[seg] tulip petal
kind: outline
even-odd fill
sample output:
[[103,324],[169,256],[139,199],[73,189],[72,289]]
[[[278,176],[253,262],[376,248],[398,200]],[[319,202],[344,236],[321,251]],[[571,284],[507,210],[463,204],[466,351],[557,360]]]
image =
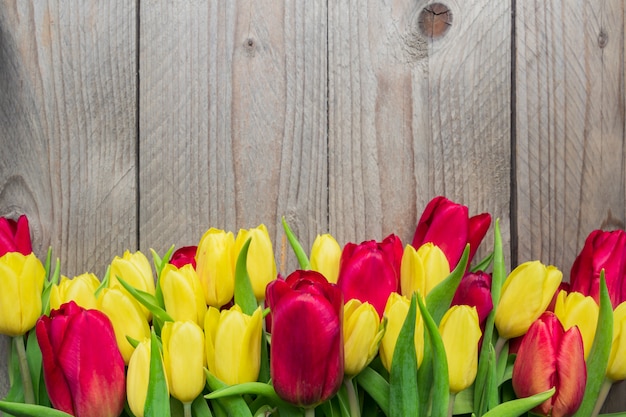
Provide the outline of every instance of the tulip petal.
[[577,327],[571,327],[563,336],[557,358],[556,368],[559,382],[557,392],[553,399],[553,403],[552,416],[556,417],[565,416],[570,416],[578,409],[583,398],[586,382],[586,366],[584,360],[572,360],[572,358],[584,358],[584,348],[580,332]]

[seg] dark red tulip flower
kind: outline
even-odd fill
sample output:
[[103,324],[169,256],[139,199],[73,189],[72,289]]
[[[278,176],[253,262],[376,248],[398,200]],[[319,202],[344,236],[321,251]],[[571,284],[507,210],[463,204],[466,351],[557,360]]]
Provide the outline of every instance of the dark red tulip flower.
[[177,267],[178,268],[182,268],[184,265],[191,264],[195,270],[196,266],[196,260],[195,258],[197,250],[197,246],[185,246],[176,250],[172,255],[169,261],[169,263]]
[[491,292],[491,275],[481,271],[473,273],[466,273],[459,284],[452,301],[450,305],[467,305],[476,307],[480,323],[482,328],[487,317],[493,308],[493,304]]
[[17,221],[3,217],[0,217],[0,257],[9,252],[18,252],[24,255],[29,255],[32,251],[32,247],[29,224],[26,215],[21,215]]

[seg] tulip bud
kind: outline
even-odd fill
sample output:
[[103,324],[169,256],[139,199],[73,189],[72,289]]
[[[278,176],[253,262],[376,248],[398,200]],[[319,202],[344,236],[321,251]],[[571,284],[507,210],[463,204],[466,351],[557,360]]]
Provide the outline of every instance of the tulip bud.
[[340,246],[331,234],[324,234],[317,236],[312,246],[310,258],[311,269],[318,272],[322,273],[330,283],[336,283],[338,278],[339,270],[339,266],[342,250]]
[[232,299],[234,294],[235,268],[234,246],[235,242],[232,232],[227,232],[213,228],[210,228],[202,237],[198,246],[196,258],[197,263],[196,268],[204,293],[206,304],[218,308],[226,304]]
[[562,279],[562,273],[555,266],[546,266],[538,261],[530,261],[520,265],[513,270],[504,282],[499,303],[495,313],[495,322],[500,338],[509,339],[523,335],[534,321],[545,311]]
[[176,250],[172,255],[169,261],[169,263],[177,267],[177,268],[181,268],[185,265],[190,264],[196,270],[196,262],[195,258],[197,251],[197,246],[185,246]]
[[0,258],[0,306],[0,334],[11,336],[22,335],[34,327],[42,312],[42,304],[41,299],[45,277],[45,269],[41,263],[34,254],[24,255],[18,252],[8,252]]
[[491,275],[481,271],[465,274],[460,283],[451,302],[451,306],[458,305],[467,305],[476,307],[481,328],[493,308],[493,302],[491,292]]
[[[117,287],[130,296],[131,296],[118,281],[118,276],[126,282],[134,288],[148,293],[154,295],[155,293],[155,284],[151,266],[145,255],[139,251],[131,254],[127,249],[122,257],[116,256],[111,263],[110,268],[110,282],[109,287],[113,288]],[[141,310],[149,321],[151,318],[151,314],[145,306],[140,305]]]
[[626,302],[623,302],[616,307],[613,313],[613,333],[611,349],[606,374],[607,378],[612,381],[618,381],[626,379]]
[[50,309],[58,309],[61,305],[73,300],[80,306],[86,309],[97,309],[97,303],[95,293],[100,284],[98,279],[93,273],[84,273],[73,278],[73,279],[63,276],[58,285],[51,286],[50,299]]
[[409,297],[415,292],[424,297],[436,286],[450,274],[450,269],[447,258],[440,248],[431,243],[425,243],[416,250],[411,245],[407,245],[402,258],[401,275],[401,283],[402,295]]
[[0,217],[0,257],[9,252],[18,252],[24,255],[29,255],[32,251],[32,246],[29,225],[27,217],[25,215],[21,215],[17,221],[3,217]]
[[478,344],[482,334],[479,323],[478,314],[476,308],[465,305],[457,305],[450,308],[444,315],[440,323],[439,328],[446,354],[448,368],[450,391],[455,394],[469,387],[474,381],[476,377],[478,366]]
[[184,265],[180,269],[171,264],[167,264],[163,268],[159,282],[162,292],[166,311],[176,321],[183,321],[190,320],[195,322],[199,325],[203,325],[205,315],[207,308],[204,295],[200,281],[196,272],[191,264]]
[[257,380],[260,368],[262,325],[262,312],[260,307],[256,309],[252,316],[244,314],[238,304],[227,310],[220,311],[216,308],[210,307],[205,318],[204,328],[205,332],[205,342],[207,363],[209,371],[226,384],[231,385],[247,382],[252,382]]
[[343,337],[344,343],[344,374],[350,376],[354,376],[360,373],[374,358],[378,352],[379,345],[384,333],[384,328],[381,324],[380,319],[376,311],[370,303],[362,303],[355,299],[347,302],[344,307]]
[[145,404],[149,387],[150,375],[151,345],[151,341],[148,337],[139,343],[133,353],[128,364],[127,375],[127,399],[129,407],[135,417],[144,417]]
[[190,403],[201,393],[205,385],[204,367],[206,362],[205,357],[204,335],[202,330],[193,320],[183,322],[166,322],[162,330],[164,368],[167,376],[171,395],[183,403]]
[[344,247],[341,258],[339,275],[337,283],[343,294],[345,300],[356,299],[362,302],[368,302],[373,305],[379,315],[382,315],[389,295],[393,292],[399,292],[400,282],[400,271],[403,251],[400,239],[394,235],[390,235],[381,242],[367,241],[360,244],[349,243]]
[[57,409],[78,417],[118,417],[124,408],[125,398],[125,374],[124,361],[117,346],[111,322],[104,314],[96,310],[86,310],[71,301],[57,310],[52,310],[49,317],[44,315],[37,321],[36,334],[42,355],[44,380],[51,403]]
[[[397,293],[392,293],[387,301],[384,312],[384,317],[387,321],[385,331],[381,340],[379,350],[381,361],[385,368],[390,372],[395,348],[400,332],[405,321],[410,307],[410,299]],[[419,368],[422,362],[424,351],[424,324],[418,309],[416,315],[416,325],[414,335],[414,339],[417,363]]]
[[532,410],[535,414],[554,417],[565,417],[572,416],[578,409],[582,401],[587,379],[583,342],[578,328],[575,326],[566,331],[553,313],[546,312],[530,326],[519,347],[512,374],[512,382],[515,393],[520,398],[529,396],[546,391],[554,387],[556,391],[554,395]]
[[584,349],[584,357],[587,358],[595,336],[599,313],[599,306],[592,297],[576,292],[571,292],[561,291],[558,295],[555,305],[554,312],[566,331],[574,326],[577,326],[582,336]]
[[255,296],[259,300],[264,300],[265,294],[266,286],[277,277],[277,272],[272,243],[265,225],[262,224],[257,227],[247,230],[241,229],[238,233],[235,242],[235,253],[238,255],[246,241],[251,237],[251,241],[248,249],[246,262],[247,270]]
[[273,385],[278,395],[289,403],[303,407],[311,407],[321,403],[332,397],[340,388],[344,375],[344,357],[342,337],[343,307],[342,294],[337,286],[328,282],[320,273],[313,271],[295,271],[284,280],[274,280],[268,286],[266,292],[268,305],[272,312],[272,339],[270,347],[270,368]]

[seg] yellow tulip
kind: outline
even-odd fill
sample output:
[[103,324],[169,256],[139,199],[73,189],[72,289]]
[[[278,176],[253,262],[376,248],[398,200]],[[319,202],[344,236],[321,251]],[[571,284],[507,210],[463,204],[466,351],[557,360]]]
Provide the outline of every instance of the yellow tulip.
[[76,304],[86,309],[97,309],[97,303],[95,293],[100,284],[98,278],[92,273],[84,273],[73,278],[73,279],[63,276],[58,285],[51,286],[50,299],[50,305],[51,309],[57,309],[63,304],[70,301],[75,301]]
[[[155,286],[154,277],[150,263],[144,254],[139,251],[131,253],[127,249],[122,257],[116,256],[110,264],[110,281],[109,288],[119,287],[122,291],[127,293],[119,282],[118,277],[122,278],[126,282],[132,287],[153,295],[155,294]],[[149,321],[151,318],[151,314],[147,308],[140,304],[141,310]]]
[[128,364],[126,387],[128,404],[135,417],[144,417],[144,411],[150,377],[151,340],[148,338],[140,342],[134,351]]
[[581,293],[577,292],[568,292],[563,290],[558,293],[555,305],[554,312],[566,331],[572,327],[577,326],[581,334],[583,340],[584,354],[586,360],[593,342],[596,330],[599,313],[599,307],[592,296],[585,296]]
[[166,311],[176,321],[183,321],[190,320],[194,321],[199,325],[203,325],[205,315],[207,308],[204,295],[200,281],[196,272],[192,265],[188,264],[180,268],[168,263],[162,270],[159,283],[162,291]]
[[237,257],[248,238],[252,238],[251,239],[247,255],[247,271],[252,285],[253,291],[257,300],[264,300],[266,285],[277,277],[277,272],[272,243],[265,225],[262,224],[257,227],[247,230],[241,229],[238,233],[235,242],[235,252]]
[[344,373],[348,376],[354,376],[361,372],[374,358],[378,352],[379,345],[384,333],[384,328],[381,324],[379,316],[374,307],[367,302],[363,303],[355,298],[347,302],[344,306],[343,333],[344,347]]
[[233,298],[234,292],[234,277],[235,269],[234,246],[235,241],[232,232],[227,232],[213,228],[209,228],[202,237],[197,249],[196,261],[197,263],[196,268],[203,290],[206,304],[218,308],[228,303]]
[[450,391],[455,394],[469,387],[474,381],[476,377],[478,365],[478,344],[482,334],[479,323],[478,314],[476,308],[465,305],[457,305],[450,308],[444,315],[439,326],[439,331],[445,348],[448,368]]
[[210,306],[205,318],[204,329],[205,329],[207,366],[210,372],[227,384],[232,385],[240,383],[257,381],[260,365],[262,326],[262,312],[260,307],[250,316],[243,313],[237,304],[227,310],[220,311]]
[[313,243],[310,256],[311,269],[318,272],[322,273],[329,282],[333,283],[337,283],[339,271],[339,267],[342,250],[340,246],[331,234],[321,234],[323,235],[318,235]]
[[0,258],[0,334],[11,336],[21,336],[34,327],[37,320],[41,315],[42,305],[41,298],[45,276],[45,270],[43,266],[33,253],[26,255],[16,252],[8,252]]
[[[397,293],[391,293],[386,304],[383,317],[387,320],[386,328],[380,343],[379,352],[384,367],[389,371],[391,370],[392,360],[397,340],[401,329],[407,316],[410,305],[410,299]],[[424,324],[418,309],[416,316],[416,325],[414,337],[417,363],[419,367],[423,358],[424,346]]]
[[495,313],[495,324],[501,338],[508,339],[524,335],[530,326],[547,308],[562,280],[562,272],[553,266],[546,266],[539,261],[529,261],[518,266],[509,274],[502,287],[500,300]]
[[127,341],[126,335],[136,340],[142,340],[150,336],[150,330],[148,322],[145,316],[142,312],[139,303],[133,297],[124,292],[119,288],[103,288],[98,297],[97,302],[97,309],[101,311],[108,316],[112,323],[117,343],[117,344],[127,365],[134,350],[133,346]]
[[401,266],[401,288],[403,296],[410,297],[415,292],[424,297],[436,286],[450,274],[450,267],[446,256],[442,250],[437,246],[431,243],[425,243],[416,250],[412,245],[407,245],[403,254]]
[[613,335],[611,349],[606,373],[606,377],[612,381],[618,381],[626,379],[626,302],[623,302],[616,307],[613,313]]
[[205,361],[204,335],[202,330],[193,320],[183,322],[166,322],[161,333],[163,348],[164,368],[168,379],[170,391],[173,397],[185,404],[193,401],[202,391],[205,385],[205,375],[204,371]]

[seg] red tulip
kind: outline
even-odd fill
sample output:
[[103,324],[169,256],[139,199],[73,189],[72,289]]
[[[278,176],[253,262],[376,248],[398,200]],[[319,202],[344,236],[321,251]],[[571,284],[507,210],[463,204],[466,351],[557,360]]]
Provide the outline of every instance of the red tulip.
[[44,379],[51,403],[55,408],[78,417],[118,417],[123,410],[125,401],[125,378],[124,361],[117,345],[112,325],[106,315],[96,310],[86,310],[71,301],[52,311],[49,316],[42,316],[38,321],[36,327],[37,339],[41,349],[43,360]]
[[595,230],[588,235],[583,248],[573,263],[570,276],[571,290],[593,297],[599,303],[599,290],[600,272],[604,268],[607,287],[614,308],[626,300],[626,273],[626,232],[622,230],[609,231]]
[[32,251],[32,246],[29,225],[27,217],[25,215],[21,215],[17,221],[3,217],[0,217],[0,256],[2,256],[8,252],[18,252],[24,255],[29,255]]
[[476,307],[480,323],[482,327],[487,317],[493,308],[493,303],[491,293],[491,274],[480,271],[475,273],[466,273],[459,285],[451,302],[451,306],[458,305],[467,305]]
[[469,264],[490,226],[491,222],[491,215],[487,212],[472,217],[468,216],[468,207],[453,202],[443,196],[439,196],[431,200],[427,205],[417,225],[412,244],[416,249],[425,243],[431,242],[442,249],[448,259],[451,269],[455,268],[459,261],[467,244],[470,244]]
[[587,377],[582,337],[576,325],[566,332],[557,317],[552,312],[546,312],[532,324],[519,347],[513,369],[512,380],[514,391],[518,397],[525,397],[545,391],[555,387],[556,391],[553,396],[535,408],[534,412],[542,416],[561,417],[567,417],[573,415],[578,409],[582,401]]
[[340,389],[344,375],[344,358],[342,334],[343,310],[342,293],[336,285],[328,283],[322,274],[314,271],[295,271],[284,280],[277,279],[271,282],[266,289],[266,300],[272,312],[272,326],[270,356],[271,375],[274,387],[277,393],[283,400],[302,407],[312,407],[329,399]]
[[196,260],[195,258],[197,250],[197,246],[185,246],[176,250],[172,255],[169,261],[169,263],[175,266],[180,269],[187,264],[191,264],[195,270],[196,266]]
[[345,301],[352,299],[357,299],[362,302],[369,302],[376,310],[378,314],[382,317],[387,300],[391,292],[400,292],[400,273],[403,250],[401,241],[397,236],[392,234],[385,238],[382,242],[370,241],[362,242],[361,244],[347,243],[342,252],[338,279],[337,284],[343,293]]

